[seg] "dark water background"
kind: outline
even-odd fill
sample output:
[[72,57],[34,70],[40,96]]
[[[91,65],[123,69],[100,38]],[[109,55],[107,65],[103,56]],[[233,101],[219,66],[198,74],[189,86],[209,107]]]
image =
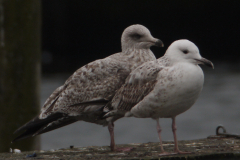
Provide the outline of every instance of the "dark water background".
[[[177,117],[177,131],[178,139],[181,140],[196,139],[205,138],[210,135],[214,135],[216,127],[220,124],[224,125],[228,132],[240,134],[240,111],[239,107],[240,101],[240,66],[231,66],[227,64],[215,63],[215,70],[205,67],[203,67],[205,75],[205,82],[203,90],[199,98],[192,108]],[[41,136],[41,144],[43,150],[69,147],[70,145],[79,146],[94,146],[109,145],[110,139],[107,127],[103,127],[99,125],[83,122],[81,121],[53,131],[46,133]],[[156,123],[153,119],[126,118],[122,118],[115,123],[115,140],[117,144],[129,143],[158,142],[158,138],[156,128]],[[61,74],[43,75],[41,85],[41,104],[43,104],[48,97],[58,86],[62,85],[71,74]],[[173,140],[173,137],[171,129],[171,119],[160,119],[160,123],[163,130],[162,135],[163,141]]]
[[[215,133],[216,127],[220,124],[224,125],[228,132],[240,133],[240,128],[239,124],[240,120],[239,104],[240,100],[240,66],[235,67],[228,64],[216,63],[214,61],[221,61],[227,63],[239,63],[240,55],[238,50],[239,46],[239,38],[240,18],[240,0],[230,1],[219,0],[205,1],[166,1],[162,0],[156,1],[86,1],[73,0],[69,1],[50,0],[42,0],[42,69],[43,73],[68,72],[94,60],[103,58],[117,52],[121,51],[120,38],[123,31],[127,26],[134,24],[141,24],[148,27],[154,37],[161,39],[166,47],[162,48],[151,47],[156,57],[162,56],[169,45],[175,40],[187,38],[196,44],[204,57],[213,61],[215,65],[214,71],[204,66],[205,74],[205,82],[203,90],[198,100],[192,108],[177,117],[178,139],[193,139],[204,138]],[[109,145],[109,137],[108,128],[84,122],[78,122],[73,124],[42,135],[42,149],[47,149],[67,147],[70,145],[80,146],[101,145]],[[115,123],[115,139],[117,144],[126,143],[157,142],[156,122],[151,119],[124,118],[119,120]],[[43,75],[42,82],[41,103],[43,104],[49,95],[69,77],[71,73],[58,75],[54,74],[48,75]],[[163,140],[173,140],[170,119],[161,119],[160,122],[163,130],[162,134]]]

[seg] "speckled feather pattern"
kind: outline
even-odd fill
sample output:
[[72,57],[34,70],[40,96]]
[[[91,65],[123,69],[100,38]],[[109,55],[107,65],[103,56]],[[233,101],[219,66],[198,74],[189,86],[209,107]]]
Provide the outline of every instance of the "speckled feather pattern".
[[[162,68],[163,67],[157,65],[156,61],[150,61],[152,62],[147,62],[143,65],[142,65],[132,72],[131,73],[126,80],[125,84],[118,90],[115,96],[110,103],[107,104],[104,109],[105,113],[106,112],[114,109],[119,111],[117,114],[124,114],[129,111],[149,93],[154,87],[156,83],[156,78],[158,73]],[[111,114],[110,112],[108,116],[112,115]]]
[[[146,62],[131,72],[122,86],[116,93],[112,100],[104,107],[105,115],[102,116],[109,122],[111,128],[117,119],[124,117],[149,118],[155,119],[157,123],[157,131],[160,143],[161,154],[159,156],[173,155],[165,151],[162,144],[161,131],[162,130],[159,121],[160,118],[172,118],[172,128],[174,140],[174,154],[185,154],[190,153],[179,150],[176,132],[176,116],[188,110],[196,101],[203,87],[204,77],[202,69],[199,66],[199,64],[204,64],[207,66],[214,68],[214,66],[212,62],[202,57],[201,56],[196,45],[188,40],[182,39],[174,42],[169,46],[164,56],[156,60]],[[113,131],[110,129],[111,141],[111,149],[114,150],[115,144],[114,145]]]
[[[120,60],[116,59],[120,54],[114,55],[102,60],[98,60],[91,63],[83,67],[78,70],[68,79],[64,85],[58,88],[53,93],[48,99],[45,103],[41,111],[41,119],[46,117],[53,112],[61,112],[66,113],[72,116],[76,116],[83,112],[86,106],[82,106],[70,107],[69,106],[82,102],[96,100],[101,99],[110,100],[114,95],[116,90],[121,87],[131,70],[132,70],[141,64],[145,61],[153,60],[151,59],[155,57],[135,57],[134,54],[140,55],[146,54],[146,52],[142,51],[144,53],[139,53],[135,51],[133,55],[121,56]],[[54,104],[55,105],[49,105]]]
[[14,132],[26,131],[12,141],[16,141],[31,136],[33,136],[50,131],[75,122],[81,120],[102,125],[108,125],[108,120],[99,118],[104,114],[102,111],[102,107],[113,98],[116,92],[124,83],[129,73],[145,62],[149,61],[156,60],[155,56],[149,48],[154,45],[159,46],[163,46],[162,42],[152,36],[147,28],[141,25],[133,25],[126,28],[123,33],[121,38],[122,52],[117,53],[105,58],[94,61],[78,69],[73,75],[69,77],[63,85],[59,87],[49,96],[41,110],[41,114],[18,129]]
[[[132,116],[140,118],[151,118],[155,119],[162,118],[170,118],[182,113],[188,109],[194,104],[198,97],[202,89],[203,85],[204,78],[202,70],[197,64],[187,62],[189,58],[177,61],[175,61],[175,55],[171,53],[170,55],[166,54],[162,57],[157,60],[147,62],[137,68],[131,72],[126,81],[122,86],[117,92],[112,101],[105,106],[104,111],[107,112],[104,117],[107,117],[108,121],[115,121],[115,120],[125,116]],[[193,47],[194,52],[199,50]]]
[[74,105],[76,104],[88,101],[100,100],[101,99],[107,100],[111,100],[114,95],[116,90],[119,89],[124,82],[129,73],[134,69],[145,62],[150,61],[156,59],[154,55],[148,47],[144,48],[141,48],[141,44],[134,43],[128,35],[132,32],[136,32],[139,28],[139,32],[145,33],[151,35],[149,31],[144,27],[140,26],[136,26],[124,31],[125,32],[122,37],[122,44],[123,52],[117,53],[110,56],[104,59],[97,60],[86,65],[77,70],[65,83],[63,86],[61,86],[54,91],[47,100],[41,110],[40,119],[43,119],[54,113],[59,112],[67,114],[69,116],[78,116],[78,119],[89,121],[96,123],[104,123],[106,122],[92,120],[91,117],[87,117],[83,114],[93,111],[102,106],[94,105],[91,106],[87,105]]

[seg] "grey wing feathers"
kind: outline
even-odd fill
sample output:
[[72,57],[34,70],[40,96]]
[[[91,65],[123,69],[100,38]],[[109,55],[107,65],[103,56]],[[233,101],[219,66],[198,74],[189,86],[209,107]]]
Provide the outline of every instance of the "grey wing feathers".
[[[34,136],[43,133],[53,130],[77,121],[77,117],[82,115],[85,111],[87,115],[90,110],[94,110],[93,113],[98,114],[100,113],[94,107],[89,108],[88,106],[100,106],[106,105],[109,100],[111,100],[116,91],[124,82],[130,71],[124,69],[119,66],[115,65],[113,61],[110,62],[113,66],[106,69],[102,68],[106,62],[100,61],[95,61],[83,67],[78,70],[66,81],[64,85],[57,88],[50,96],[45,103],[41,111],[41,114],[37,117],[23,126],[19,128],[16,132],[25,131],[24,133],[17,137],[14,141],[22,139],[30,136]],[[86,116],[81,118],[86,118],[86,122],[90,119]]]
[[139,67],[131,73],[130,74],[126,80],[125,84],[119,89],[114,97],[111,102],[110,102],[105,106],[104,111],[108,113],[103,116],[107,117],[119,114],[123,114],[128,111],[129,111],[139,102],[147,95],[152,91],[157,81],[157,77],[158,73],[162,70],[162,67],[160,67],[153,62],[148,62],[143,65]]
[[67,88],[69,83],[72,79],[73,75],[71,75],[66,81],[64,84],[64,85],[61,86],[54,90],[54,91],[48,98],[45,102],[43,106],[41,111],[49,112],[52,111],[52,110],[54,106],[54,105],[58,99],[60,94]]
[[152,80],[152,81],[147,82],[140,85],[138,84],[131,84],[125,85],[121,88],[119,93],[116,93],[121,95],[121,98],[118,104],[118,105],[117,109],[121,111],[130,111],[132,108],[134,106],[139,102],[151,91],[152,91],[153,87],[155,86],[156,80]]
[[[42,109],[41,118],[44,118],[55,112],[59,112],[66,113],[70,115],[83,112],[86,106],[91,105],[98,105],[96,104],[102,105],[107,104],[103,101],[109,101],[114,96],[115,92],[124,82],[129,73],[129,71],[120,66],[123,66],[113,61],[107,61],[101,60],[103,61],[95,61],[89,64],[84,66],[75,72],[72,77],[68,79],[64,85],[57,90],[59,90],[58,94],[54,93],[49,98]],[[52,97],[54,97],[56,101],[54,101]],[[73,107],[77,105],[79,107]],[[112,67],[105,67],[110,66]]]
[[44,112],[49,112],[53,109],[54,105],[58,99],[60,94],[61,94],[61,92],[65,90],[67,87],[67,85],[65,84],[61,86],[56,89],[49,97],[44,104],[43,108],[47,110]]

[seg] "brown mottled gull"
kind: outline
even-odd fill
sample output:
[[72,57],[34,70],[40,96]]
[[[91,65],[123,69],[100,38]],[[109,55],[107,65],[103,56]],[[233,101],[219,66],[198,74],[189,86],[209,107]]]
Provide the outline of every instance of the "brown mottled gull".
[[154,118],[157,122],[157,130],[161,146],[162,155],[169,154],[164,151],[160,134],[161,130],[159,123],[159,118],[172,118],[172,129],[174,137],[175,146],[174,153],[187,153],[179,150],[177,141],[176,130],[175,117],[189,109],[196,101],[203,87],[204,77],[202,69],[199,66],[199,64],[204,64],[213,68],[213,63],[204,58],[202,58],[196,45],[188,40],[179,40],[174,42],[173,42],[167,50],[164,56],[156,60],[147,62],[140,66],[130,73],[126,80],[124,85],[118,90],[111,102],[110,102],[104,107],[104,111],[107,112],[104,117],[111,123],[119,118],[133,116],[139,118]]
[[[129,73],[137,67],[145,62],[157,59],[156,58],[150,49],[151,46],[157,46],[162,47],[163,43],[158,39],[152,37],[149,30],[145,27],[141,25],[132,25],[125,29],[122,35],[121,41],[122,47],[122,52],[114,54],[108,57],[94,61],[80,68],[70,77],[66,80],[65,84],[55,90],[46,101],[39,115],[18,129],[14,132],[26,131],[12,141],[14,141],[44,133],[75,122],[81,120],[102,125],[108,125],[107,120],[99,120],[98,118],[102,113],[101,107],[112,99],[117,89],[119,89],[124,82]],[[113,136],[113,128],[109,128],[110,135]],[[110,143],[115,146],[114,142]],[[111,146],[112,150],[116,149]]]

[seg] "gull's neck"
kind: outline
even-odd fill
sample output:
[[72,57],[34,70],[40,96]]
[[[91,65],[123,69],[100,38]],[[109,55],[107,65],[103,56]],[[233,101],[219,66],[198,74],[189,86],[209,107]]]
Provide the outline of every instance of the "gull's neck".
[[156,58],[152,51],[149,49],[139,49],[133,48],[129,48],[125,50],[120,54],[124,54],[124,58],[125,57],[127,61],[130,61],[130,64],[133,60],[135,62],[131,64],[129,65],[133,66],[129,68],[134,69],[145,62],[149,61],[156,60]]
[[145,61],[154,60],[156,59],[155,55],[153,53],[149,48],[147,49],[130,48],[129,48],[123,51],[123,53],[129,57],[137,57],[135,58],[140,57],[138,58],[143,59],[143,63]]
[[173,65],[172,64],[168,56],[165,55],[157,59],[157,61],[159,64],[159,65],[168,67],[169,66]]

